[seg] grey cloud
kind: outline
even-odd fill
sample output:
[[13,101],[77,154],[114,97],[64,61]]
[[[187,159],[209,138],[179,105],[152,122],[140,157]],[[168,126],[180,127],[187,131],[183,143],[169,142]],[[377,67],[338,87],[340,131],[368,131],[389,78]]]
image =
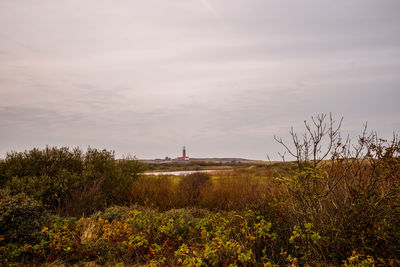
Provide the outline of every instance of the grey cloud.
[[131,153],[150,158],[171,155],[185,143],[192,156],[236,156],[265,159],[266,152],[273,156],[278,149],[272,138],[273,134],[285,135],[290,125],[300,129],[303,120],[317,113],[328,112],[345,117],[344,129],[353,133],[358,131],[364,121],[369,121],[371,127],[386,135],[398,130],[400,110],[398,104],[400,79],[398,74],[400,69],[400,2],[396,0],[383,1],[361,0],[338,2],[325,0],[291,1],[237,0],[144,1],[48,1],[33,2],[25,1],[1,1],[0,9],[0,154],[15,148],[21,149],[48,144],[63,145],[98,146],[116,150],[117,155]]
[[46,126],[50,126],[59,124],[68,123],[77,119],[75,116],[62,115],[57,112],[48,110],[43,108],[16,107],[16,106],[8,106],[0,108],[0,120],[2,123],[2,127],[6,128],[15,125],[19,125],[25,127],[34,127],[38,129],[41,127],[38,125]]

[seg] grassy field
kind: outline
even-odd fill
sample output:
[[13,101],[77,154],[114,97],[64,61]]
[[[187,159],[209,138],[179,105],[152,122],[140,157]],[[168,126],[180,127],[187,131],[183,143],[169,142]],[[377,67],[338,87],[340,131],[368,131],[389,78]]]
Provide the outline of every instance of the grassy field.
[[233,168],[243,167],[258,166],[263,166],[271,163],[260,161],[252,161],[248,160],[244,161],[224,161],[212,160],[208,161],[190,160],[188,161],[182,161],[184,162],[174,161],[164,162],[158,163],[153,161],[151,162],[144,162],[145,165],[148,172],[169,171],[181,171],[202,170],[229,170]]

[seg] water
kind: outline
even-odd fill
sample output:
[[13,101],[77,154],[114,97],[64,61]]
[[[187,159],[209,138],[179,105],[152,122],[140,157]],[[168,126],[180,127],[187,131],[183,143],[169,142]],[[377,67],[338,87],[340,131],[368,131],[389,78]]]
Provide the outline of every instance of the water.
[[162,175],[172,175],[176,176],[183,175],[188,175],[194,173],[198,173],[203,172],[207,173],[208,172],[223,171],[227,171],[225,170],[193,170],[191,171],[174,171],[156,172],[147,172],[142,174],[145,175],[157,175],[155,176]]

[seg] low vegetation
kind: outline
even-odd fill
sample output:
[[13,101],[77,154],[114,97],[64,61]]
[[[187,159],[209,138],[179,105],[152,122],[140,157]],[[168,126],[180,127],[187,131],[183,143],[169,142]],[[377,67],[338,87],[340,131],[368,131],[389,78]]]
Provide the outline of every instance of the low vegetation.
[[5,266],[23,264],[65,264],[171,266],[265,266],[342,265],[349,266],[400,265],[400,141],[395,135],[392,140],[383,140],[364,131],[356,141],[340,137],[340,124],[323,115],[313,118],[312,127],[306,123],[306,133],[300,136],[291,131],[292,145],[276,138],[284,148],[295,161],[253,166],[234,166],[230,172],[198,173],[182,177],[160,176],[140,176],[146,166],[132,159],[116,160],[112,151],[89,149],[85,152],[78,149],[56,148],[36,149],[19,153],[11,152],[0,163],[0,264]]

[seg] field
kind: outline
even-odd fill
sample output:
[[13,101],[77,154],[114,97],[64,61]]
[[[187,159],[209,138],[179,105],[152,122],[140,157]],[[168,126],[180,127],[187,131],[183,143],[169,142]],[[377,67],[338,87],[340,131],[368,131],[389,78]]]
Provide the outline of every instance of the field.
[[[84,151],[76,149],[50,147],[22,152],[11,152],[0,163],[0,262],[3,266],[26,265],[76,265],[211,266],[265,266],[342,265],[349,266],[400,265],[400,148],[398,139],[388,141],[371,138],[360,142],[359,154],[333,154],[331,158],[317,161],[312,158],[290,162],[200,163],[184,165],[145,164],[133,159],[116,160],[111,151],[91,149]],[[211,173],[197,173],[186,176],[141,176],[147,170],[217,169]]]

